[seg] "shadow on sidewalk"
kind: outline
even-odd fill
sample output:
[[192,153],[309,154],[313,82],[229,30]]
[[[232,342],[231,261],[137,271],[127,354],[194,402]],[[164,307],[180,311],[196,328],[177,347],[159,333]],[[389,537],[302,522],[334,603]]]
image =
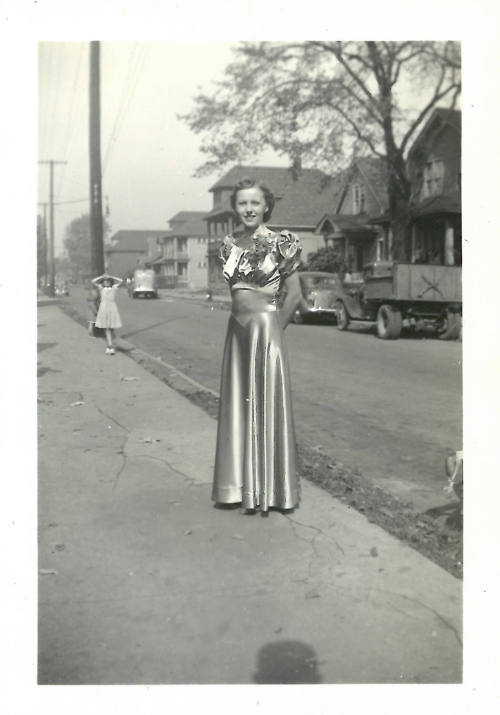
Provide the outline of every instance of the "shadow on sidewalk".
[[322,677],[318,670],[318,663],[316,653],[312,647],[302,642],[293,640],[278,641],[267,644],[261,648],[257,655],[257,668],[253,676],[253,682],[260,684],[317,684],[322,682]]

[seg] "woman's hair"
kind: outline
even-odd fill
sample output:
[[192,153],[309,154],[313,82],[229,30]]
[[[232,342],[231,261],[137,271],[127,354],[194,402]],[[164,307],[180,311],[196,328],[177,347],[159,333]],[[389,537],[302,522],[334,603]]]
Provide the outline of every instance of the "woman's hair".
[[230,201],[231,207],[236,216],[236,200],[238,192],[245,189],[254,188],[259,188],[263,194],[267,207],[263,217],[266,222],[271,216],[275,203],[274,195],[266,185],[256,179],[246,177],[238,181],[234,187],[230,197]]

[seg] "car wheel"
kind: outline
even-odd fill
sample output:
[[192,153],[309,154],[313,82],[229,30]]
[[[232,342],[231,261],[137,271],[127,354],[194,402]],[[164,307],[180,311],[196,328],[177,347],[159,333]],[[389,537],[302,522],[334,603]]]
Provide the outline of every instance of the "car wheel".
[[337,328],[342,331],[347,330],[350,321],[348,313],[346,307],[342,301],[337,301],[336,308],[336,312]]
[[379,338],[385,340],[398,339],[402,330],[402,316],[400,311],[389,305],[382,305],[377,312],[377,334]]

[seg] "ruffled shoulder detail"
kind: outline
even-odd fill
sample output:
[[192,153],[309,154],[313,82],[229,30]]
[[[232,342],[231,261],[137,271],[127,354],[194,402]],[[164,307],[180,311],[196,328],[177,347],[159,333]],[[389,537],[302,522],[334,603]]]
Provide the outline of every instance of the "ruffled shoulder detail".
[[302,250],[298,236],[290,231],[284,230],[277,235],[277,245],[279,252],[284,259],[291,259]]
[[280,273],[283,280],[284,280],[297,270],[301,262],[302,247],[298,236],[290,231],[284,230],[279,233],[277,240],[277,246],[278,252],[282,259],[280,263]]
[[227,260],[234,244],[234,240],[232,234],[227,234],[220,245],[219,250],[219,258],[224,262]]

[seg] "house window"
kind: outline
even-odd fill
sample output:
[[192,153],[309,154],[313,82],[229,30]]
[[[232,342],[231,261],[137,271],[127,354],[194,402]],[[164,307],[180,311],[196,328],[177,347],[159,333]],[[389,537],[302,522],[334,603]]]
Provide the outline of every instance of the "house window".
[[441,194],[443,190],[444,165],[442,160],[431,156],[425,163],[423,172],[422,199]]
[[376,242],[376,261],[380,261],[384,260],[385,256],[384,245],[384,239],[383,237],[379,237]]
[[356,214],[363,213],[365,210],[365,193],[363,185],[355,184],[353,187],[353,213]]
[[187,250],[187,239],[181,238],[183,239],[179,238],[177,240],[177,247],[179,252],[186,252]]
[[177,275],[180,277],[187,277],[187,263],[178,263],[177,268]]

